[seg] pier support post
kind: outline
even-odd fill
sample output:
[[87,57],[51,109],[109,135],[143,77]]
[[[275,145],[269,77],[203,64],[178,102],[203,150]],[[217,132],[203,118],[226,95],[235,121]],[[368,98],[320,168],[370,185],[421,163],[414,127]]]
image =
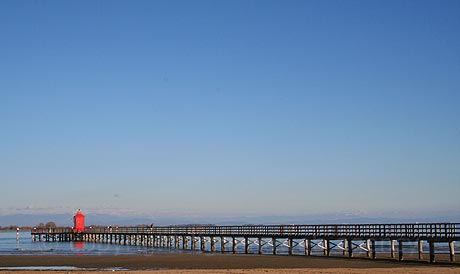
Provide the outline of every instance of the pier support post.
[[353,256],[353,244],[351,239],[347,239],[348,247],[348,255],[351,259]]
[[272,238],[273,248],[273,255],[277,255],[277,240],[276,238]]
[[371,249],[372,259],[375,259],[376,257],[376,246],[375,241],[373,238],[371,241]]
[[223,254],[226,250],[226,238],[222,236],[221,239],[221,251]]
[[390,246],[391,252],[391,258],[395,258],[395,240],[391,240],[391,248]]
[[455,243],[454,241],[450,241],[449,244],[450,261],[453,262],[455,261],[455,250],[454,243]]
[[325,240],[325,254],[326,256],[330,256],[330,252],[331,250],[330,246],[330,242],[329,240]]
[[200,239],[201,252],[202,251],[206,251],[206,248],[205,237],[201,236]]
[[429,241],[429,245],[430,261],[431,263],[435,262],[435,242],[432,240]]
[[232,237],[232,252],[235,254],[237,251],[237,242],[235,237]]
[[196,241],[195,236],[191,236],[191,249],[194,250],[196,249]]
[[345,238],[343,241],[343,256],[346,256],[347,252],[347,241]]
[[262,255],[261,254],[263,253],[262,250],[263,245],[262,240],[262,239],[260,236],[258,239],[258,254]]
[[248,237],[246,237],[244,238],[245,242],[245,254],[249,254],[249,241]]
[[404,241],[400,240],[399,239],[398,244],[399,260],[402,261],[403,259],[403,242]]
[[371,257],[371,241],[372,240],[368,239],[366,241],[366,249],[367,249],[366,253],[367,257]]
[[418,258],[419,260],[423,260],[423,244],[422,240],[418,240]]
[[291,255],[293,254],[293,240],[294,239],[290,238],[288,240],[288,254]]
[[215,242],[216,243],[215,237],[211,236],[210,238],[211,244],[211,251],[213,252],[217,251],[216,250]]
[[305,242],[305,254],[306,256],[310,256],[311,254],[311,241],[310,239],[306,239]]

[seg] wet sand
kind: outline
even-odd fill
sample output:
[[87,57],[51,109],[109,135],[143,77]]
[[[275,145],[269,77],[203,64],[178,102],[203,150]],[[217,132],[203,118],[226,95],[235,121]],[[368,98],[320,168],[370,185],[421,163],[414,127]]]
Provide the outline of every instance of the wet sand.
[[[125,255],[103,256],[44,256],[40,255],[20,256],[9,255],[0,257],[0,267],[61,266],[72,266],[82,269],[71,270],[72,273],[84,273],[89,271],[94,274],[110,271],[114,268],[117,272],[133,274],[194,273],[243,273],[247,274],[258,273],[348,273],[442,273],[460,273],[460,267],[456,265],[439,264],[433,265],[421,262],[400,262],[393,260],[379,260],[359,259],[294,256],[249,255],[237,254],[157,254],[153,255]],[[28,270],[2,270],[1,273],[28,274],[35,272]],[[51,272],[55,274],[66,274],[70,270],[39,271],[42,272]],[[109,269],[96,271],[93,269]],[[94,270],[84,270],[88,268]]]
[[[354,269],[343,268],[345,269],[265,269],[239,269],[217,270],[155,270],[148,270],[116,271],[117,274],[199,274],[279,274],[372,274],[429,274],[433,273],[438,274],[456,274],[460,273],[458,269],[450,268],[444,268],[426,267],[424,268],[390,268]],[[99,271],[88,270],[88,271],[77,270],[73,271],[40,271],[40,273],[53,274],[101,274],[114,273],[111,270]],[[38,271],[6,270],[0,270],[0,273],[5,274],[36,274]]]

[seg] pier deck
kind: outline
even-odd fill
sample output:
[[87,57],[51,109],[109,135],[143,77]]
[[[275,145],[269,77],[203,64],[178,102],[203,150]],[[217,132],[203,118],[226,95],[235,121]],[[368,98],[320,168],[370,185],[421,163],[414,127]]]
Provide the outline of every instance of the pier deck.
[[[45,229],[35,229],[31,232],[33,241],[80,241],[127,245],[138,245],[154,247],[171,248],[217,252],[250,253],[254,251],[259,254],[279,254],[281,250],[287,250],[288,255],[298,254],[300,249],[304,255],[312,255],[312,251],[321,250],[324,256],[330,256],[332,252],[339,252],[348,257],[353,257],[355,253],[364,252],[367,257],[377,258],[377,243],[385,241],[390,243],[390,257],[404,260],[404,250],[406,244],[417,244],[418,259],[423,260],[424,252],[424,246],[428,246],[429,261],[434,262],[439,249],[436,245],[447,244],[451,262],[455,261],[455,242],[460,241],[460,223],[407,223],[405,224],[359,224],[317,225],[264,225],[222,226],[202,225],[154,227],[122,227],[88,228],[83,232],[75,234],[71,228]],[[245,247],[242,252],[237,246]]]

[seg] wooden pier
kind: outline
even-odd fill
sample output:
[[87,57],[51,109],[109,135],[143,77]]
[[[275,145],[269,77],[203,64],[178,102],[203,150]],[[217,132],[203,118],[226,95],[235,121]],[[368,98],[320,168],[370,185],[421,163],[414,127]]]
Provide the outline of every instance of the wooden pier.
[[[460,223],[407,223],[405,224],[350,224],[328,225],[256,225],[234,226],[217,226],[207,225],[152,227],[122,227],[88,228],[83,232],[74,233],[71,228],[43,229],[35,229],[31,232],[33,241],[79,241],[112,244],[145,246],[157,248],[169,248],[218,252],[271,254],[302,255],[310,256],[319,252],[324,256],[338,255],[352,257],[357,253],[373,259],[384,253],[392,258],[404,260],[405,250],[408,246],[417,246],[418,260],[424,260],[424,246],[428,247],[429,262],[435,262],[439,249],[439,244],[447,247],[451,262],[455,262],[455,243],[460,241]],[[390,243],[389,251],[378,252],[382,242]]]

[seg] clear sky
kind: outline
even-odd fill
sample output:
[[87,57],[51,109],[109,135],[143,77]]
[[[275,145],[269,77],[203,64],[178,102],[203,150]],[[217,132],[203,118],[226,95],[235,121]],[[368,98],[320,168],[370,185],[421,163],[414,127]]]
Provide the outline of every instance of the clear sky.
[[380,213],[390,215],[397,212],[434,214],[460,210],[460,1],[292,1],[245,0],[219,1],[2,1],[0,6],[0,214],[84,211],[124,214],[131,212],[154,215],[276,215]]

